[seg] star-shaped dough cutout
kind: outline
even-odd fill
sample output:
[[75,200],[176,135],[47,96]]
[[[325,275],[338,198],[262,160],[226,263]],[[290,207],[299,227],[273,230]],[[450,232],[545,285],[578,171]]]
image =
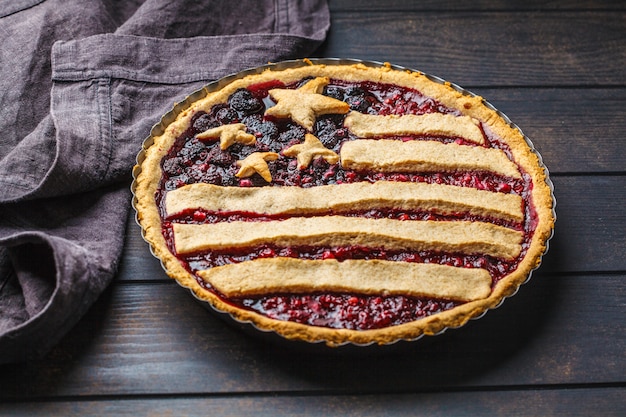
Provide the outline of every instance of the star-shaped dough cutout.
[[300,144],[294,145],[283,151],[283,155],[290,157],[296,157],[297,159],[299,169],[303,169],[307,168],[313,159],[322,158],[332,165],[339,161],[339,157],[337,153],[325,147],[322,143],[316,136],[306,133],[304,142]]
[[305,84],[298,88],[298,91],[303,92],[314,94],[321,94],[325,86],[329,84],[330,80],[329,77],[317,77],[310,80],[305,83]]
[[328,114],[346,114],[350,109],[349,105],[345,102],[320,94],[324,86],[330,83],[328,77],[319,77],[309,81],[304,85],[297,89],[273,89],[269,90],[270,96],[276,101],[276,105],[267,109],[264,115],[280,118],[290,118],[311,132],[317,116]]
[[265,181],[270,182],[272,181],[272,177],[268,165],[266,161],[273,161],[279,158],[279,153],[269,152],[254,152],[242,160],[237,161],[236,164],[240,167],[239,171],[235,174],[236,177],[241,178],[246,178],[258,173]]
[[242,123],[237,123],[233,124],[229,124],[209,129],[195,136],[200,140],[211,139],[220,139],[220,149],[225,150],[232,145],[236,143],[239,143],[247,145],[252,145],[256,143],[256,136],[246,132],[246,125]]

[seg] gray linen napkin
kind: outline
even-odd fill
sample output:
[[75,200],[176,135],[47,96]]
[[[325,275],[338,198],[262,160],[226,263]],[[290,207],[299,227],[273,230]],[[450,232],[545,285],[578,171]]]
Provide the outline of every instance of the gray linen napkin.
[[0,3],[0,111],[0,363],[21,361],[42,356],[76,323],[114,277],[123,246],[125,223],[130,206],[130,174],[136,155],[150,129],[172,105],[207,82],[236,71],[273,61],[308,56],[323,42],[330,23],[325,0],[176,1],[164,0],[127,1],[85,0],[20,0]]

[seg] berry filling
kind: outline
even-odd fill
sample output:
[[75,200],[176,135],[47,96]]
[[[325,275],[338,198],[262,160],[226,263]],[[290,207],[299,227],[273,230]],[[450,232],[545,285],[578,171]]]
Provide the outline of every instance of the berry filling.
[[[426,251],[387,251],[382,248],[346,247],[295,247],[283,248],[266,245],[244,250],[212,251],[179,258],[191,273],[199,270],[266,257],[288,257],[304,259],[382,259],[403,262],[434,263],[459,267],[486,269],[491,275],[493,284],[514,270],[525,252],[535,226],[532,205],[528,203],[531,183],[525,174],[518,180],[478,171],[435,173],[387,173],[345,170],[338,164],[330,164],[321,158],[315,160],[305,169],[299,169],[296,159],[283,157],[282,151],[303,141],[306,129],[291,121],[262,116],[266,108],[275,104],[269,95],[269,90],[275,88],[299,88],[306,80],[286,86],[278,81],[257,84],[238,90],[230,96],[227,103],[216,105],[210,111],[197,113],[192,119],[189,128],[181,134],[162,162],[163,177],[157,199],[163,218],[163,233],[171,250],[175,253],[172,228],[174,222],[203,224],[230,221],[266,221],[286,217],[248,213],[222,212],[218,213],[195,209],[165,218],[164,197],[166,192],[190,184],[202,182],[223,186],[255,187],[274,186],[290,186],[305,187],[358,182],[394,181],[453,185],[522,196],[524,201],[525,221],[521,223],[475,217],[460,212],[446,215],[424,211],[379,210],[357,211],[340,214],[350,216],[407,220],[474,220],[485,221],[522,231],[524,235],[521,257],[511,261],[476,255],[464,255]],[[456,307],[460,302],[399,296],[368,296],[356,294],[271,294],[253,298],[223,300],[240,307],[256,311],[271,318],[324,327],[366,330],[402,324]],[[322,94],[349,103],[351,110],[376,115],[441,113],[458,115],[458,111],[446,107],[412,89],[370,82],[359,83],[331,80]],[[312,132],[325,147],[339,154],[342,143],[357,139],[343,124],[345,115],[327,115],[318,117]],[[223,151],[216,140],[199,140],[196,135],[209,129],[232,123],[243,123],[256,140],[255,145],[233,144]],[[269,183],[258,175],[242,178],[235,176],[239,169],[238,162],[255,152],[276,152],[281,157],[267,163],[273,178]],[[381,139],[386,140],[434,140],[472,146],[461,138],[415,135]],[[489,132],[483,132],[488,141],[485,146],[500,149],[509,155],[508,149]],[[210,285],[199,279],[201,285],[220,296]]]
[[376,329],[400,324],[421,318],[456,307],[458,303],[449,301],[416,299],[399,296],[379,296],[367,297],[344,294],[314,294],[312,295],[277,295],[255,299],[236,300],[235,302],[243,306],[279,320],[290,321],[316,326],[359,330]]

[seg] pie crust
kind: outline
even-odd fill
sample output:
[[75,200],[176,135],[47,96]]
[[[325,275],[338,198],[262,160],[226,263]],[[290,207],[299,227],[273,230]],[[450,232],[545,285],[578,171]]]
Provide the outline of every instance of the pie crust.
[[[515,293],[540,263],[555,224],[554,199],[546,168],[520,129],[480,97],[428,75],[384,64],[304,60],[267,66],[228,78],[195,93],[164,118],[145,143],[134,171],[134,206],[145,238],[169,275],[217,310],[264,331],[272,331],[287,339],[324,343],[329,346],[383,344],[437,334],[446,329],[459,326],[493,308]],[[321,299],[327,295],[348,304],[359,298],[377,302],[388,297],[427,303],[434,300],[444,307],[397,322],[360,327],[327,317],[315,323],[273,315],[254,306],[258,297],[270,297],[273,301],[312,295]],[[229,184],[200,178],[173,185],[168,182],[172,155],[193,140],[227,162],[207,157],[207,162],[229,166]],[[326,183],[281,184],[286,170],[323,176]],[[358,89],[359,100],[376,91],[381,102],[366,108],[347,94]],[[343,140],[330,144],[322,131],[325,117],[338,123],[333,134]],[[199,117],[217,114],[206,128],[197,128]],[[254,116],[243,117],[247,99],[252,103]],[[268,139],[285,142],[277,148],[275,142],[264,148]],[[214,255],[226,261],[206,263]],[[333,94],[331,88],[347,92],[345,96]],[[263,131],[278,126],[278,133]],[[284,140],[282,133],[296,136]]]

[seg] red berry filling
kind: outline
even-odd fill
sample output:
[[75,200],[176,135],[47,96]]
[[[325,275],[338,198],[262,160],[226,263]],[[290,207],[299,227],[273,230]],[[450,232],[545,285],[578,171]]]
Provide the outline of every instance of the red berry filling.
[[428,316],[454,307],[459,304],[448,301],[425,300],[396,296],[377,296],[367,297],[344,294],[315,294],[311,295],[276,295],[257,299],[237,300],[243,306],[262,313],[268,316],[279,320],[290,321],[316,326],[362,330],[382,328],[404,323]]
[[[523,256],[535,226],[533,209],[528,202],[531,184],[525,173],[522,180],[514,180],[483,172],[425,173],[381,173],[344,170],[340,164],[330,164],[318,158],[305,169],[299,169],[295,159],[282,157],[268,163],[273,180],[270,184],[257,175],[240,179],[235,176],[239,168],[235,163],[254,152],[280,152],[303,141],[306,130],[293,122],[263,117],[265,109],[274,104],[268,94],[271,88],[297,88],[307,80],[287,86],[278,81],[257,84],[236,91],[225,104],[216,105],[207,113],[200,112],[194,116],[188,129],[180,136],[162,163],[163,175],[161,189],[167,191],[192,183],[203,182],[224,186],[256,187],[265,186],[291,186],[308,187],[365,181],[374,183],[379,180],[447,184],[521,195],[525,202],[525,223],[518,224],[490,219],[482,219],[460,213],[445,216],[430,212],[386,210],[355,211],[341,215],[406,220],[483,220],[524,231]],[[446,300],[419,299],[401,296],[388,297],[353,294],[277,294],[254,298],[225,300],[240,307],[253,310],[272,318],[331,328],[372,329],[405,323],[455,307],[460,303]],[[489,270],[494,283],[515,269],[519,259],[507,262],[483,256],[429,252],[387,251],[381,248],[347,247],[298,247],[282,248],[265,245],[243,251],[211,251],[179,259],[191,272],[232,263],[266,257],[294,257],[303,259],[382,259],[405,262],[425,262],[472,268],[483,268]],[[373,114],[420,114],[433,112],[459,114],[454,109],[450,109],[412,89],[370,82],[356,83],[332,80],[324,90],[325,95],[347,102],[352,110]],[[192,210],[163,220],[163,234],[174,253],[171,222],[208,223],[227,221],[263,221],[282,217],[248,213],[214,213],[201,210]],[[248,132],[256,136],[257,143],[251,146],[235,144],[221,151],[218,141],[198,140],[195,135],[213,127],[238,122],[245,124]],[[312,132],[326,147],[338,153],[343,142],[357,139],[343,125],[344,115],[329,115],[318,118]],[[384,140],[436,140],[473,146],[460,138],[409,136]],[[498,148],[509,154],[508,149],[489,132],[485,132],[488,147]],[[158,193],[157,200],[163,214],[163,193]],[[199,283],[210,291],[215,291],[200,279]]]

